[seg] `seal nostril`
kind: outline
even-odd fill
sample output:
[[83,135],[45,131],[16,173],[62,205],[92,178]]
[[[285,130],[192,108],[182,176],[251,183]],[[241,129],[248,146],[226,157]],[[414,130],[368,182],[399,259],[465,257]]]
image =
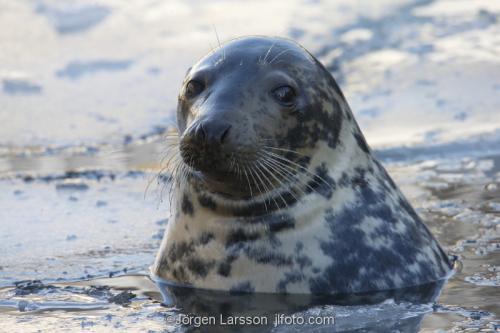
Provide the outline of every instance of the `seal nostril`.
[[220,139],[220,143],[224,143],[224,141],[227,137],[231,128],[231,125],[229,125],[224,131],[221,136]]
[[203,141],[206,139],[206,131],[202,123],[201,123],[197,125],[195,131],[195,136],[198,140]]

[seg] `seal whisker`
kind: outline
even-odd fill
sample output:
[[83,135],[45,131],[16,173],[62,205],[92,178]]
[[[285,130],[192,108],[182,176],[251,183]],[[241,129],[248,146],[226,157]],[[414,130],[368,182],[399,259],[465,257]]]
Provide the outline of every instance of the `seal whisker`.
[[232,172],[233,172],[234,165],[235,161],[234,156],[234,152],[232,152],[230,158],[230,162],[229,171]]
[[179,136],[176,133],[175,135],[167,136],[164,137],[165,142],[179,142],[180,140]]
[[310,175],[314,178],[318,178],[320,180],[331,189],[334,190],[330,183],[329,183],[324,179],[320,176],[316,174],[311,173],[309,170],[301,165],[286,158],[281,155],[276,154],[271,152],[265,151],[264,150],[265,153],[270,154],[275,157],[279,159],[287,162],[298,167],[306,173]]
[[[296,183],[308,187],[311,191],[315,191],[314,190],[311,186],[306,183],[304,183],[304,180],[298,177],[298,173],[296,172],[294,173],[289,170],[297,171],[297,170],[283,164],[278,164],[282,162],[269,158],[269,163],[279,171],[286,178],[287,178],[290,184],[290,189],[292,189],[293,184]],[[295,186],[296,189],[300,191],[300,195],[301,194],[305,196],[307,193],[299,186]],[[291,191],[290,193],[293,195]],[[297,199],[295,196],[294,197]]]
[[[308,183],[311,182],[314,184],[319,185],[321,184],[313,178],[306,179],[298,177],[299,173],[302,173],[308,176],[310,175],[300,170],[297,171],[298,170],[291,168],[291,167],[284,164],[279,164],[277,166],[286,172],[294,176],[296,181],[301,185],[306,188],[310,190],[312,192],[317,192],[317,189],[313,187]],[[304,190],[303,188],[299,187],[300,190],[303,195],[307,194]],[[289,170],[293,170],[298,172],[294,174]],[[279,161],[274,161],[274,162],[278,163],[282,163]]]
[[[163,167],[161,167],[159,171],[150,177],[150,178],[147,183],[144,193],[144,198],[146,198],[148,192],[150,187],[154,180],[158,180],[157,181],[158,186],[160,182],[160,178],[163,172],[169,167],[169,163],[167,163],[167,165]],[[169,156],[165,156],[160,163],[161,164],[163,164],[163,160]],[[175,155],[170,157],[169,161],[176,156]]]
[[176,186],[181,186],[179,185],[183,183],[184,176],[185,178],[185,173],[187,170],[188,165],[181,160],[179,160],[177,165],[173,174],[172,179],[170,184],[169,195],[169,203],[171,204],[173,200],[173,188]]
[[270,196],[266,195],[271,193],[271,191],[266,184],[264,180],[267,180],[268,183],[270,181],[265,176],[259,166],[260,165],[255,165],[255,167],[256,173],[263,187],[265,192],[262,193],[265,200],[266,198],[266,196],[268,196],[270,205],[271,203],[271,199],[272,199],[277,207],[278,209],[279,207],[279,206],[274,198]]
[[168,144],[178,144],[180,140],[179,141],[179,137],[177,137],[177,135],[174,137],[167,137],[165,138],[165,142]]
[[246,166],[243,166],[243,170],[247,181],[250,193],[251,198],[253,198],[253,194],[252,189],[248,175],[247,171]]
[[187,180],[189,169],[189,165],[188,167],[185,163],[181,163],[182,165],[181,169],[181,173],[179,181],[179,183],[185,183]]
[[173,196],[172,197],[174,185],[175,187],[177,183],[176,179],[178,179],[178,171],[182,164],[182,162],[181,162],[177,164],[172,174],[172,176],[169,187],[169,191],[168,195],[169,201],[169,205],[171,208],[172,204]]
[[157,173],[157,178],[159,181],[159,179],[166,170],[170,169],[172,163],[175,165],[181,157],[178,155],[174,155],[172,156],[171,156],[166,164],[160,168],[160,169]]
[[164,140],[165,143],[170,144],[178,144],[180,140],[179,141],[179,137],[175,136],[177,137],[166,137]]
[[167,143],[164,147],[161,152],[164,154],[168,154],[169,153],[173,150],[175,150],[180,147],[180,146],[179,142],[167,142]]
[[[167,165],[160,168],[160,170],[149,178],[145,189],[144,192],[144,198],[146,198],[148,192],[151,185],[156,178],[157,181],[159,185],[159,179],[161,175],[168,167],[168,163],[169,164],[168,162]],[[161,158],[160,162],[160,166],[163,165],[165,159],[169,157],[169,161],[173,158],[175,157],[175,155],[171,156],[170,157],[167,153],[165,156]]]
[[[258,165],[257,167],[260,172],[265,180],[266,180],[271,188],[266,187],[267,194],[271,194],[272,192],[271,187],[272,189],[272,183],[269,179],[264,172],[266,169],[260,162],[260,160],[257,161]],[[277,209],[280,209],[280,207],[276,200],[274,196],[271,196],[271,197],[275,204]],[[285,204],[286,205],[287,205],[285,200],[282,198]]]
[[170,154],[175,154],[179,152],[179,147],[181,147],[177,144],[171,144],[162,151],[162,152],[164,156],[160,161],[161,164],[164,160],[166,158],[170,156]]
[[[297,197],[295,196],[293,188],[293,184],[297,179],[295,175],[290,176],[286,174],[283,173],[283,170],[286,171],[280,166],[272,163],[272,161],[269,157],[265,157],[264,160],[269,166],[275,168],[275,172],[279,174],[287,183],[287,184],[286,183],[282,181],[283,185],[287,185],[288,188],[287,192],[291,194],[296,201],[299,201]],[[301,190],[302,194],[305,195],[305,193],[302,189],[298,189]]]
[[[288,165],[283,162],[273,158],[272,162],[274,162],[276,167],[280,167],[286,172],[296,179],[300,184],[304,185],[312,191],[315,192],[317,191],[313,187],[303,180],[299,178],[297,178],[298,174],[296,173],[301,172],[307,174],[314,177],[310,180],[317,184],[319,184],[314,178],[315,175],[309,172],[305,172],[302,170],[298,170]],[[301,190],[305,196],[306,193],[301,188]]]
[[174,138],[167,138],[165,141],[164,148],[163,146],[162,153],[164,153],[166,155],[168,155],[172,150],[180,147],[180,141],[178,137]]
[[150,175],[145,188],[144,192],[143,199],[146,199],[147,195],[148,192],[150,187],[154,180],[158,178],[158,174],[156,173],[151,175]]
[[177,138],[179,137],[179,133],[175,132],[176,133],[167,133],[169,132],[162,134],[162,137],[169,138],[173,137]]
[[172,193],[174,186],[175,186],[179,183],[180,177],[179,178],[180,174],[182,168],[185,164],[180,156],[177,159],[173,160],[174,165],[173,166],[172,171],[170,172],[169,191],[169,196],[168,194],[169,199],[169,203],[171,206],[172,202]]
[[302,156],[308,157],[310,156],[297,152],[298,151],[283,148],[279,148],[270,146],[264,146],[264,148],[275,150],[286,152],[288,152],[296,154]]
[[219,48],[222,49],[222,61],[225,61],[225,49],[222,48],[222,44],[221,44],[217,30],[214,24],[213,26],[214,30],[217,40]]
[[[254,175],[253,168],[254,170],[253,166],[249,165],[249,169],[250,175],[254,182],[255,186],[256,186],[258,191],[259,191],[259,195],[263,194],[263,192],[260,188],[260,187],[255,178]],[[264,204],[266,212],[268,212],[268,210],[265,198],[264,199]]]
[[241,167],[240,169],[240,165],[236,160],[236,164],[237,174],[238,178],[242,178]]
[[182,183],[186,183],[190,180],[189,179],[191,173],[191,169],[187,164],[183,163],[183,167],[182,180],[181,179],[178,183],[179,187]]
[[286,49],[282,51],[275,56],[269,63],[270,64],[271,64],[282,55],[289,51],[291,51],[291,49]]
[[[178,154],[170,157],[167,163],[159,170],[158,175],[159,176],[164,172],[169,169],[170,169],[172,163],[173,163],[175,167],[176,162],[177,164],[180,158],[181,160],[181,156]],[[173,172],[173,169],[172,170]]]
[[262,60],[263,64],[267,63],[266,62],[266,60],[270,53],[272,49],[275,45],[277,41],[275,41],[270,47],[265,55],[265,56]]
[[[258,162],[263,168],[264,171],[266,172],[273,178],[277,181],[280,186],[281,187],[285,185],[285,183],[279,179],[269,170],[269,166],[268,165],[266,166],[262,165],[263,161],[262,160]],[[279,192],[279,195],[285,206],[286,207],[288,208],[288,204],[286,200],[284,198],[281,192]]]

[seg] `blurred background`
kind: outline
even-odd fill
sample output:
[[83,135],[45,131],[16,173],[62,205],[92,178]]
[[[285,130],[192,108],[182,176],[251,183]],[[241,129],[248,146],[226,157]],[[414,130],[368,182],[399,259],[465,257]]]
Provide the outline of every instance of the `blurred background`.
[[[121,287],[144,288],[147,274],[167,223],[170,209],[164,184],[155,180],[165,149],[163,135],[174,123],[178,91],[187,68],[221,42],[243,35],[274,35],[293,38],[318,58],[332,73],[342,89],[370,145],[448,252],[459,255],[465,267],[450,280],[439,301],[441,309],[423,318],[422,332],[476,329],[499,330],[500,237],[500,1],[486,0],[253,0],[212,0],[0,0],[0,330],[29,332],[42,327],[51,332],[76,328],[107,331],[115,329],[163,331],[165,308],[139,298],[130,309],[109,304],[100,293],[91,294],[73,284],[100,277],[101,284],[116,287],[116,275]],[[19,281],[38,279],[45,283],[70,283],[73,289],[49,289],[15,284]],[[33,312],[58,310],[57,315],[19,316],[19,312]]]
[[5,151],[20,148],[53,146],[98,145],[102,143],[121,143],[162,131],[173,118],[178,90],[186,68],[218,44],[215,28],[222,42],[243,35],[256,34],[285,36],[296,40],[308,49],[332,71],[344,92],[370,144],[376,148],[398,147],[405,145],[429,145],[461,141],[480,135],[498,134],[500,123],[499,101],[500,87],[500,45],[499,2],[486,0],[414,1],[401,0],[289,1],[174,1],[143,0],[139,1],[104,0],[100,1],[1,0],[0,5],[0,124],[0,146]]

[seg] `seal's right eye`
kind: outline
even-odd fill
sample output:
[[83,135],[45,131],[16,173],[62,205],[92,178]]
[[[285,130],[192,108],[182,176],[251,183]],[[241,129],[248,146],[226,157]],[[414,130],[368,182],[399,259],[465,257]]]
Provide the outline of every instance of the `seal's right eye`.
[[292,107],[294,104],[296,95],[294,90],[291,86],[285,85],[284,85],[275,89],[271,92],[274,98],[281,104],[288,107]]
[[204,84],[198,81],[192,80],[188,82],[185,89],[185,96],[188,98],[193,98],[200,94],[204,89]]

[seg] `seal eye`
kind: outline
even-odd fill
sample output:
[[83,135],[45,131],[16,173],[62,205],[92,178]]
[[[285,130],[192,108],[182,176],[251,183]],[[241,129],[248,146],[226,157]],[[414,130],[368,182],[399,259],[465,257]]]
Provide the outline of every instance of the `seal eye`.
[[203,83],[197,81],[192,80],[188,82],[185,89],[185,94],[187,98],[191,98],[195,97],[203,91],[204,87]]
[[290,107],[294,105],[296,96],[295,92],[293,88],[287,85],[285,85],[277,88],[272,91],[272,94],[275,99],[282,105]]

